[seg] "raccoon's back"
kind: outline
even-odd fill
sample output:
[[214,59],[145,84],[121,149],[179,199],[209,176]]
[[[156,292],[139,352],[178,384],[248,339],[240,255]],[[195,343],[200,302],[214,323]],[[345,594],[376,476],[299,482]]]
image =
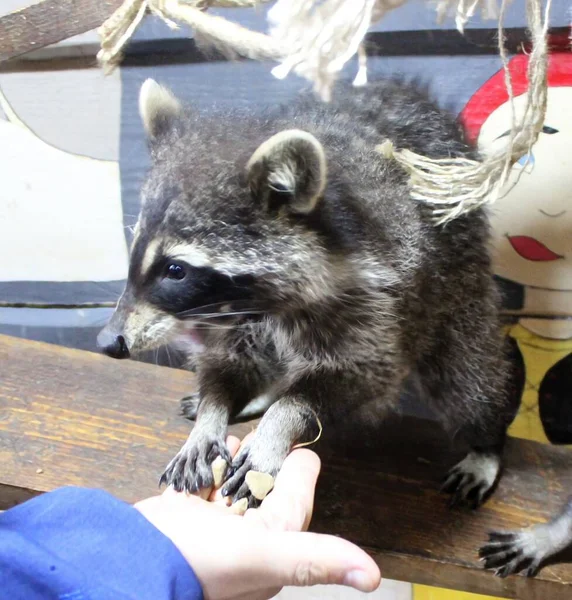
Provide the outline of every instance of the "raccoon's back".
[[345,129],[347,134],[352,137],[360,136],[371,143],[378,144],[386,138],[391,139],[398,147],[406,148],[433,158],[466,155],[473,151],[465,142],[463,132],[453,115],[432,100],[427,88],[413,82],[408,82],[398,79],[383,79],[359,88],[345,83],[338,83],[334,90],[332,102],[326,103],[317,100],[313,94],[304,94],[294,103],[285,109],[284,116],[297,122],[312,125],[328,125],[340,129]]
[[474,151],[464,140],[463,131],[452,114],[432,101],[426,90],[414,85],[391,79],[370,84],[362,88],[339,85],[329,106],[303,97],[290,114],[318,132],[329,133],[339,146],[330,149],[334,156],[332,178],[339,177],[346,185],[334,211],[345,216],[336,220],[336,225],[356,240],[356,245],[366,249],[380,263],[391,264],[403,280],[401,309],[403,322],[411,323],[412,343],[419,343],[420,331],[428,326],[432,337],[451,314],[465,311],[466,307],[476,302],[482,311],[493,314],[498,300],[492,279],[489,223],[485,210],[479,209],[458,218],[445,226],[435,225],[433,212],[430,207],[412,199],[406,175],[395,161],[382,159],[373,149],[384,139],[389,138],[399,148],[406,148],[433,158],[472,155]]

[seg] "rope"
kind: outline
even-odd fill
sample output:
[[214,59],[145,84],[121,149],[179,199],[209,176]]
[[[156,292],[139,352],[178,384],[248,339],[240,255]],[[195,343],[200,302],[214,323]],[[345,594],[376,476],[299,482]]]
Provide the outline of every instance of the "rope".
[[178,21],[193,28],[197,39],[224,52],[258,60],[276,59],[283,54],[276,43],[266,35],[254,32],[220,17],[204,13],[209,7],[232,8],[254,7],[270,0],[126,0],[100,28],[98,32],[101,38],[101,49],[96,57],[106,73],[112,71],[121,61],[123,49],[143,19],[147,12],[159,17],[173,29],[179,28]]
[[[120,62],[122,50],[148,11],[176,29],[182,23],[193,28],[196,40],[205,45],[209,45],[230,56],[241,56],[258,60],[273,60],[279,63],[271,72],[278,78],[285,78],[291,71],[311,81],[322,100],[329,100],[334,81],[344,66],[353,56],[358,55],[358,71],[353,85],[364,85],[367,81],[367,68],[363,40],[370,26],[408,0],[278,0],[268,12],[269,35],[251,31],[226,19],[205,13],[209,7],[255,7],[270,0],[125,0],[124,4],[100,27],[101,46],[97,59],[107,73]],[[395,149],[389,140],[376,148],[387,158],[395,159],[410,176],[412,198],[432,206],[437,223],[444,223],[478,207],[493,203],[499,196],[511,172],[512,165],[528,152],[537,139],[543,125],[546,111],[548,50],[547,45],[548,16],[551,0],[547,0],[543,16],[542,0],[526,0],[527,18],[533,44],[528,69],[529,86],[524,114],[516,120],[503,32],[503,16],[510,0],[501,0],[500,11],[496,0],[436,0],[437,20],[442,21],[449,13],[454,13],[457,27],[461,32],[468,21],[479,9],[484,19],[498,18],[499,51],[503,64],[512,111],[513,126],[506,147],[490,153],[479,161],[462,158],[431,159],[405,149]]]
[[543,16],[540,0],[527,0],[527,18],[533,44],[527,71],[529,86],[527,91],[524,112],[518,120],[515,114],[513,93],[502,31],[502,18],[507,0],[503,0],[499,20],[499,53],[503,62],[505,77],[512,113],[512,126],[506,147],[493,150],[480,161],[458,158],[431,159],[405,149],[396,150],[390,141],[386,141],[376,148],[385,158],[393,158],[409,173],[412,198],[432,206],[437,224],[443,224],[459,216],[482,206],[494,203],[499,197],[509,177],[512,165],[524,155],[528,155],[542,129],[546,114],[548,53],[547,40],[548,18],[551,0],[547,0]]

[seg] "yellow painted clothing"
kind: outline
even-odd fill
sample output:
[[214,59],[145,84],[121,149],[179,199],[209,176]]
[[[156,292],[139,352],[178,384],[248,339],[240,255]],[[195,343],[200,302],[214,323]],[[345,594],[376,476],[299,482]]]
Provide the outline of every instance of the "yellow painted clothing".
[[454,590],[439,588],[416,584],[413,585],[413,600],[503,600],[487,596]]
[[539,412],[539,392],[542,381],[549,370],[561,360],[572,353],[572,340],[555,340],[541,337],[527,330],[522,325],[518,324],[508,328],[507,334],[516,341],[523,357],[525,372],[525,384],[518,413],[508,431],[511,436],[545,443],[549,443],[541,422]]

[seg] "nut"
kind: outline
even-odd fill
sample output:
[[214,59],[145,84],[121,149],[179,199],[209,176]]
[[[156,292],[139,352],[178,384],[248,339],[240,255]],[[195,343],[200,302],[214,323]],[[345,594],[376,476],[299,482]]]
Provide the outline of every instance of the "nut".
[[214,480],[214,488],[216,489],[220,488],[224,480],[227,468],[227,463],[222,457],[218,456],[213,462],[211,466]]
[[263,500],[272,489],[274,485],[274,477],[267,473],[250,470],[246,473],[245,480],[251,492],[256,499]]
[[248,502],[247,498],[242,498],[242,499],[238,501],[230,506],[230,510],[231,512],[239,515],[243,515],[246,511],[248,507]]

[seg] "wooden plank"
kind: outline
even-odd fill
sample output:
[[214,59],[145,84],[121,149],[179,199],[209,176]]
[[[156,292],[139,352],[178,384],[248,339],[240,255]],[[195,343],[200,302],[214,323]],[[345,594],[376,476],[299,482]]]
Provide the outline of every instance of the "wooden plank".
[[[496,28],[470,29],[463,34],[455,30],[432,30],[376,31],[368,33],[365,40],[368,57],[420,56],[447,56],[451,55],[470,56],[484,55],[489,56],[498,54],[498,32]],[[134,40],[125,47],[122,67],[145,66],[152,64],[171,65],[221,61],[227,60],[225,56],[213,50],[206,55],[199,49],[187,30],[187,36],[180,38],[163,38]],[[76,54],[69,48],[55,47],[41,54],[35,53],[1,66],[3,72],[88,68],[95,66],[95,56],[99,50],[99,44],[91,44],[78,47]],[[517,53],[529,42],[526,28],[506,28],[505,33],[505,45],[508,53]],[[553,28],[552,33],[566,39],[569,27]],[[2,21],[0,17],[0,33],[2,30]]]
[[[563,506],[572,484],[570,450],[512,439],[507,449],[507,468],[501,484],[492,499],[478,512],[447,509],[447,499],[438,493],[438,481],[444,470],[460,457],[451,451],[437,428],[418,420],[404,418],[390,422],[370,448],[344,452],[344,457],[325,456],[312,530],[344,536],[368,550],[379,564],[385,577],[523,600],[568,600],[572,591],[572,564],[545,568],[534,581],[517,575],[502,581],[481,569],[475,553],[491,528],[518,528],[545,520]],[[0,390],[0,510],[40,492],[69,484],[103,488],[130,502],[156,492],[158,475],[186,437],[189,426],[178,414],[178,399],[194,389],[193,374],[129,361],[115,361],[99,355],[0,335],[0,363],[3,369]],[[233,430],[243,436],[253,425],[244,423]]]
[[10,59],[98,27],[122,4],[122,0],[46,0],[14,12],[0,18],[0,62]]
[[494,496],[478,511],[449,509],[445,498],[438,492],[438,482],[446,468],[461,457],[447,447],[438,429],[414,419],[402,419],[388,424],[381,434],[383,440],[366,456],[355,456],[350,459],[325,459],[324,476],[316,497],[317,509],[313,527],[316,531],[336,533],[373,552],[385,576],[389,578],[495,596],[526,600],[563,599],[572,597],[572,564],[545,568],[536,580],[528,580],[521,576],[500,579],[481,569],[478,562],[477,550],[491,529],[513,529],[545,521],[556,514],[564,505],[572,487],[571,450],[518,440],[509,440],[506,454],[506,471]]
[[[368,36],[368,45],[380,47],[374,53],[383,55],[456,54],[497,53],[496,29],[490,20],[484,21],[475,16],[468,25],[464,38],[457,32],[451,19],[439,26],[436,22],[435,12],[432,7],[420,10],[418,6],[404,5],[375,25]],[[0,17],[0,62],[43,48],[98,27],[121,4],[122,0],[44,0],[38,3]],[[139,65],[150,47],[164,59],[174,62],[194,62],[197,53],[193,46],[188,44],[188,32],[182,28],[165,41],[157,38],[164,33],[160,27],[142,25],[144,32],[131,48],[127,49],[127,60]],[[519,50],[525,29],[525,17],[521,6],[516,3],[505,17],[505,35],[508,52]],[[76,48],[55,47],[46,51],[34,53],[35,62],[67,57],[72,60],[88,56],[93,59],[99,47],[92,43],[79,43]],[[219,10],[214,12],[257,31],[264,31],[267,25],[262,12],[246,9],[234,10]],[[568,30],[567,7],[566,2],[556,2],[551,15],[552,34]],[[179,56],[180,52],[186,53],[186,59]],[[157,45],[164,47],[156,51]]]

